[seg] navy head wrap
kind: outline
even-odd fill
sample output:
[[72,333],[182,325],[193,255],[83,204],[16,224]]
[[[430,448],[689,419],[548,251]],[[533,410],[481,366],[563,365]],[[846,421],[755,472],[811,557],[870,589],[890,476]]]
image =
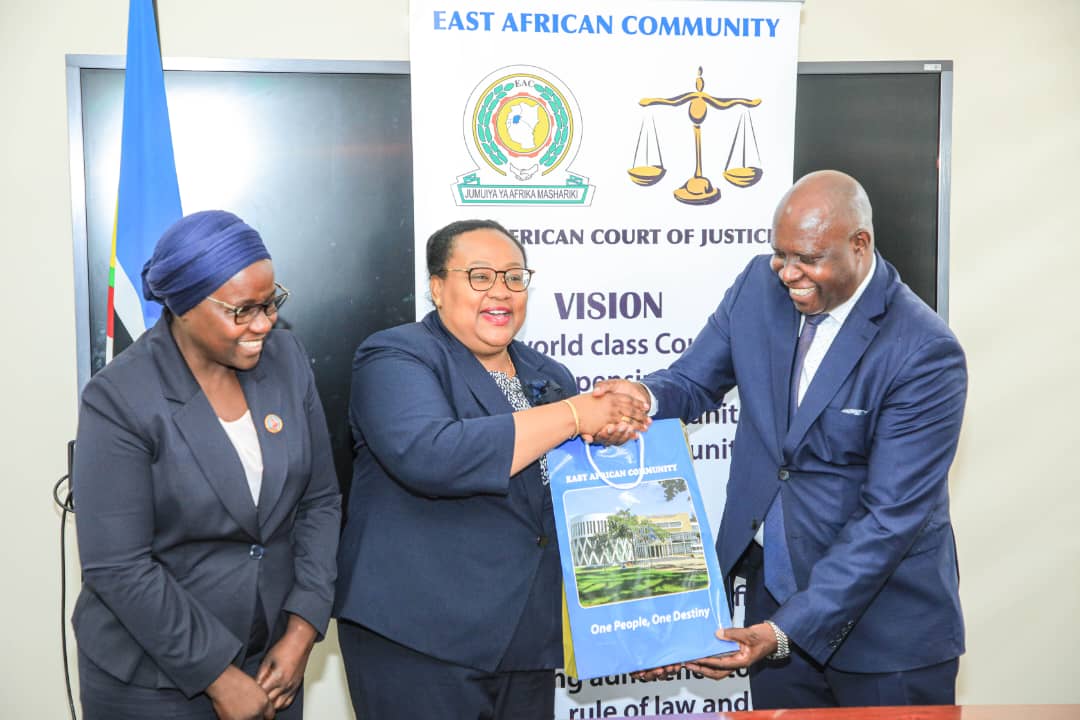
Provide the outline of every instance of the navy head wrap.
[[182,218],[165,231],[157,243],[153,253],[142,269],[142,284],[144,298],[164,304],[175,316],[183,315],[197,305],[238,272],[259,260],[270,259],[270,255],[257,232],[232,213],[218,210],[195,213]]

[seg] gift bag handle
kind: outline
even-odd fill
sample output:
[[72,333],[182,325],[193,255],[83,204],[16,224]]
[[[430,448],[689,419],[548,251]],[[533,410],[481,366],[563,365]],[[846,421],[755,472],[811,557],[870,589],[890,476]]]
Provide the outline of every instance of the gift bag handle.
[[639,446],[639,466],[637,478],[634,482],[622,484],[611,481],[600,471],[591,454],[590,443],[586,442],[582,439],[585,446],[585,453],[590,465],[598,477],[605,483],[614,489],[627,490],[633,489],[639,485],[644,477],[645,461],[645,450],[644,435],[639,433],[637,439]]

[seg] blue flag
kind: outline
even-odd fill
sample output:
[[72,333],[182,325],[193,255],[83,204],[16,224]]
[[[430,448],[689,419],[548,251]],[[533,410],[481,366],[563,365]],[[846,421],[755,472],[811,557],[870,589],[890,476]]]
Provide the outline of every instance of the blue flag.
[[155,12],[152,0],[131,0],[129,13],[119,185],[110,274],[109,311],[109,359],[112,355],[114,313],[133,340],[156,322],[161,312],[160,304],[142,299],[140,273],[161,234],[182,215],[165,91]]

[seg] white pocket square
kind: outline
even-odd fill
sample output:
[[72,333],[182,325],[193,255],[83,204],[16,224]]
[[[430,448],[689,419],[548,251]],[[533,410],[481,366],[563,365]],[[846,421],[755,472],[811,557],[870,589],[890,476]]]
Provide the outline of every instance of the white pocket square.
[[844,414],[847,414],[857,416],[862,416],[867,414],[867,410],[863,409],[855,408],[845,408],[840,411]]

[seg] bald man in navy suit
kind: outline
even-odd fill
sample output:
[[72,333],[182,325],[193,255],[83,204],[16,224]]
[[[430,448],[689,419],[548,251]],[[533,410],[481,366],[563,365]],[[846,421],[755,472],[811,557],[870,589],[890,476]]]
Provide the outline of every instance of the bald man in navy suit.
[[[965,651],[955,543],[949,511],[948,472],[956,451],[966,397],[967,375],[963,350],[946,324],[901,281],[895,269],[874,249],[871,203],[857,180],[837,171],[820,171],[801,178],[784,196],[774,216],[773,254],[754,258],[735,281],[690,348],[671,367],[648,375],[641,385],[622,380],[599,383],[596,392],[634,392],[651,402],[654,416],[692,419],[719,405],[728,391],[738,386],[741,408],[717,550],[729,590],[735,576],[747,578],[746,626],[718,633],[740,645],[735,655],[687,662],[686,667],[718,679],[738,668],[749,667],[754,708],[931,704],[953,704],[959,656]],[[663,677],[675,668],[642,671],[641,678]]]

